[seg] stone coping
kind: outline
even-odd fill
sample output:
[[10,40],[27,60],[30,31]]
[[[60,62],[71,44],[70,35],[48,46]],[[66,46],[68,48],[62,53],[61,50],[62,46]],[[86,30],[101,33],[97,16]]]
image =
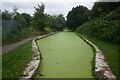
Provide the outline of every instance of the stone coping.
[[116,76],[113,74],[107,62],[106,61],[102,51],[94,44],[85,38],[81,37],[83,40],[95,49],[95,54],[96,52],[95,57],[95,69],[94,70],[96,77],[100,79],[101,80],[104,78],[106,79],[104,80],[117,80]]
[[57,32],[52,32],[54,33],[45,34],[47,35],[42,35],[32,40],[32,50],[33,54],[32,59],[27,65],[27,66],[23,72],[23,76],[18,79],[21,80],[28,79],[28,80],[32,78],[35,74],[37,69],[38,69],[41,59],[40,53],[41,54],[37,45],[36,40],[44,38],[51,35],[55,34]]

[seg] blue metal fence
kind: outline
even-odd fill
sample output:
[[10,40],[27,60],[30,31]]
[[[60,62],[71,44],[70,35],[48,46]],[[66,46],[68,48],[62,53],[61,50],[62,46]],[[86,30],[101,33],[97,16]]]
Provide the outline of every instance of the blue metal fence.
[[16,30],[18,27],[19,23],[17,21],[13,20],[2,20],[2,35],[5,36],[11,32],[12,31]]

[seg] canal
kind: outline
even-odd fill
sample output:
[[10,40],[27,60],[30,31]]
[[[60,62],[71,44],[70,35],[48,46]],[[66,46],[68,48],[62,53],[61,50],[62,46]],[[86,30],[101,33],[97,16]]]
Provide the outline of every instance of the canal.
[[60,32],[45,38],[37,40],[37,44],[41,52],[42,58],[41,64],[38,70],[39,74],[36,75],[37,78],[93,78],[92,73],[92,67],[91,63],[93,59],[94,55],[94,53],[91,47],[86,43],[79,37],[73,32]]

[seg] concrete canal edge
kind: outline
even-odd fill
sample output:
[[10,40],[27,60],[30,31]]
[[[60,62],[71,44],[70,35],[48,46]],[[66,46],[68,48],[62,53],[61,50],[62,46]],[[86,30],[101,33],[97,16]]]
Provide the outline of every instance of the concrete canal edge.
[[94,44],[85,38],[84,38],[80,36],[78,36],[82,39],[88,44],[95,50],[95,62],[94,60],[95,64],[95,69],[94,70],[96,78],[100,79],[100,80],[104,78],[106,79],[104,80],[117,80],[116,76],[113,74],[108,64],[105,60],[105,58],[102,51]]
[[32,40],[32,50],[33,54],[32,59],[27,65],[24,71],[23,70],[23,75],[18,79],[21,80],[27,79],[28,80],[34,77],[39,66],[41,61],[41,54],[36,42],[36,40],[41,39],[47,37],[56,33],[57,32],[52,32],[54,33],[51,33],[44,35],[38,37]]

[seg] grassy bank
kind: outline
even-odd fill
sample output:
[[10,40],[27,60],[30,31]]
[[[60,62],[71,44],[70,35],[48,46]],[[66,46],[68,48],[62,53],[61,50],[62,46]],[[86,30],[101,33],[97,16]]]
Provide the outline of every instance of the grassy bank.
[[114,44],[113,43],[104,41],[97,39],[86,36],[79,33],[78,34],[78,35],[86,38],[95,44],[102,50],[107,61],[109,65],[112,70],[112,71],[116,76],[117,78],[120,78],[120,77],[119,77],[120,73],[118,73],[119,69],[118,66],[120,66],[118,63],[118,62],[120,59],[120,57],[118,57],[118,47],[120,47],[120,45]]
[[28,42],[24,44],[9,52],[3,55],[2,56],[2,74],[3,78],[19,78],[23,73],[23,69],[24,71],[25,66],[27,66],[27,64],[32,58],[32,52],[31,41]]

